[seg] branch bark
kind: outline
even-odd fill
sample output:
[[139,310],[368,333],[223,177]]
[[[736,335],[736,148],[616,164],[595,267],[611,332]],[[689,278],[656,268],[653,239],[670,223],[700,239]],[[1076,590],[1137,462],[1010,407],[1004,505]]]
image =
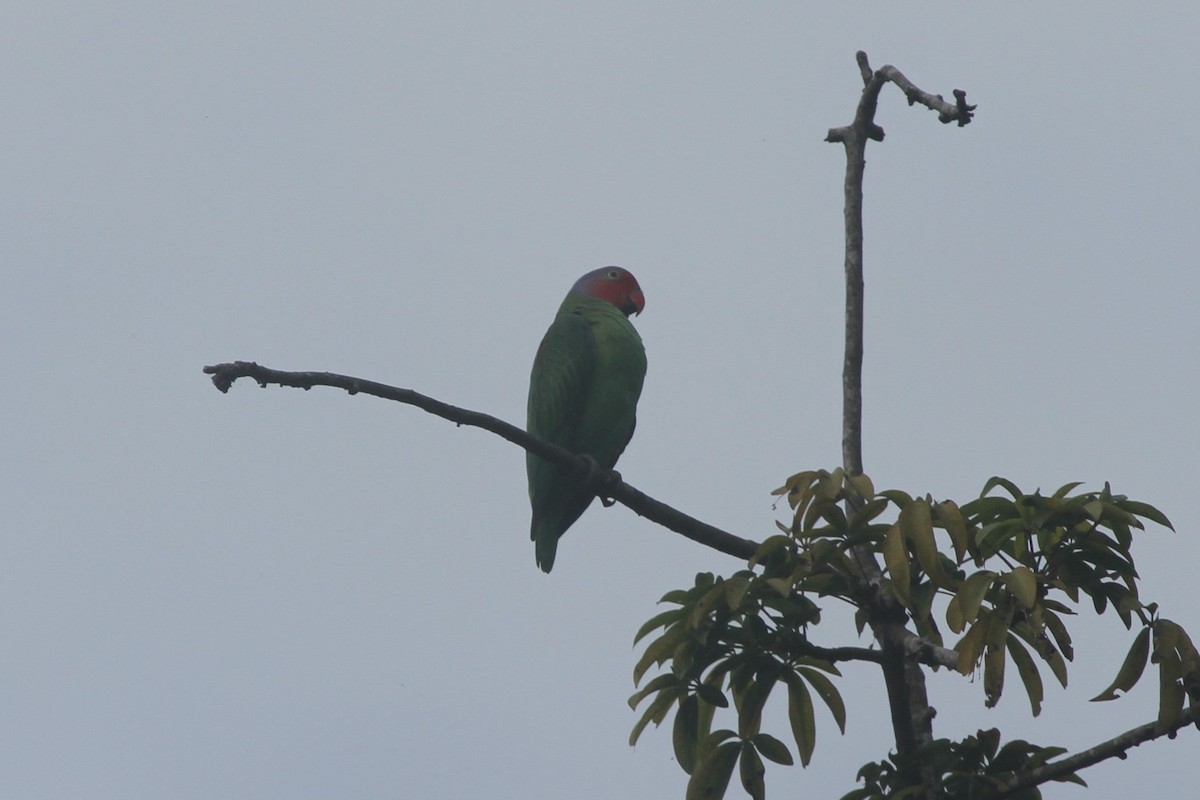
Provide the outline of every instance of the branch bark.
[[1191,706],[1170,726],[1161,729],[1157,722],[1148,722],[1061,760],[1049,763],[1024,773],[1020,773],[1010,780],[1002,791],[981,796],[981,800],[1001,800],[1024,790],[1051,781],[1060,780],[1080,770],[1114,757],[1124,758],[1128,750],[1141,744],[1165,736],[1173,738],[1176,732],[1186,726],[1200,721],[1200,706]]
[[904,93],[910,105],[919,103],[937,112],[942,123],[956,121],[960,127],[970,123],[976,106],[967,104],[965,91],[954,89],[955,103],[949,103],[940,95],[932,95],[916,86],[894,66],[886,65],[877,71],[871,71],[866,53],[860,50],[855,56],[865,85],[853,121],[850,125],[829,130],[825,141],[842,143],[845,147],[847,162],[844,186],[846,315],[843,381],[843,467],[850,474],[861,474],[863,470],[861,429],[862,407],[863,313],[864,304],[862,203],[866,145],[869,140],[883,141],[885,132],[874,120],[880,91],[887,82],[895,83]]
[[[863,473],[862,436],[862,370],[864,346],[863,209],[863,185],[867,141],[883,141],[884,131],[874,120],[880,91],[886,83],[894,83],[905,93],[910,105],[920,103],[938,112],[941,122],[957,121],[960,127],[969,123],[975,106],[967,106],[964,92],[955,90],[955,104],[921,90],[891,64],[872,72],[866,53],[859,50],[856,59],[864,86],[852,124],[829,130],[825,141],[843,143],[847,161],[844,185],[845,260],[844,264],[846,300],[842,447],[844,471],[852,476]],[[903,610],[878,590],[882,572],[872,553],[856,547],[853,554],[866,584],[875,589],[861,599],[870,611],[871,628],[883,651],[882,668],[888,694],[895,741],[899,755],[908,755],[932,738],[933,709],[929,706],[922,663],[958,661],[954,651],[934,652],[931,643],[924,647],[912,645],[917,637],[905,628]],[[923,770],[923,774],[910,776],[910,781],[924,784],[926,798],[936,798],[941,791],[931,770]]]
[[[874,121],[880,90],[890,81],[903,91],[910,105],[920,104],[937,112],[942,123],[956,122],[960,127],[970,123],[976,106],[967,104],[965,92],[954,90],[954,103],[920,89],[891,64],[873,72],[863,51],[856,56],[864,87],[852,124],[829,130],[826,141],[844,144],[847,162],[844,184],[846,317],[843,380],[843,466],[848,474],[861,474],[863,467],[861,426],[862,410],[863,312],[864,307],[862,193],[867,141],[883,141],[885,133]],[[879,591],[862,599],[871,613],[872,630],[881,647],[881,662],[888,691],[897,751],[903,756],[932,738],[933,709],[928,705],[922,664],[957,667],[958,654],[914,634],[904,626],[902,613]],[[1114,757],[1124,757],[1129,748],[1174,733],[1187,725],[1200,722],[1200,706],[1192,706],[1171,725],[1163,728],[1156,722],[1147,723],[1070,756],[1016,775],[999,791],[981,796],[986,800],[1001,800],[1046,782],[1065,779],[1080,770]],[[854,553],[868,588],[880,586],[880,567],[868,552]],[[930,769],[924,769],[908,778],[909,782],[923,784],[925,798],[936,798],[942,790]]]
[[315,386],[325,386],[343,389],[352,395],[361,393],[414,406],[461,426],[477,427],[495,434],[550,462],[583,476],[596,475],[587,482],[598,496],[618,502],[638,514],[698,543],[744,560],[751,558],[759,547],[757,542],[734,535],[690,516],[644,493],[623,481],[619,472],[595,469],[595,464],[564,449],[531,435],[519,427],[487,414],[454,406],[411,390],[353,377],[327,372],[292,372],[270,369],[253,362],[238,361],[203,367],[218,390],[225,394],[238,378],[251,378],[264,388],[271,384],[308,390]]

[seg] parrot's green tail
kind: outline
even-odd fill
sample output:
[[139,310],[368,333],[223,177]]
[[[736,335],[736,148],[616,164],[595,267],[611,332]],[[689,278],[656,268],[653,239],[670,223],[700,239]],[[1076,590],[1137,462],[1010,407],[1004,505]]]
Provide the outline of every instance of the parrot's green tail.
[[558,541],[561,534],[536,520],[531,527],[531,538],[535,543],[535,557],[537,565],[546,573],[550,573],[555,559]]

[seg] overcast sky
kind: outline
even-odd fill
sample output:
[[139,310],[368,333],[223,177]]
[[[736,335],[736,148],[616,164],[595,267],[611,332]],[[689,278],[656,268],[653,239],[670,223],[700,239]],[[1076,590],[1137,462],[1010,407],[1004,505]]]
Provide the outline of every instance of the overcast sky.
[[[851,119],[861,86],[853,55],[860,47],[934,93],[963,88],[979,107],[976,123],[955,129],[885,88],[878,118],[888,137],[867,152],[865,464],[876,485],[968,501],[993,473],[1047,492],[1076,479],[1157,504],[1177,525],[1137,537],[1144,598],[1196,634],[1198,428],[1200,104],[1192,87],[1200,5],[1071,3],[937,4],[918,12],[884,4],[716,3],[8,3],[0,21],[0,325],[7,377],[0,399],[0,784],[7,799],[682,798],[686,777],[672,759],[669,730],[650,730],[629,749],[632,637],[662,594],[705,570],[729,574],[741,565],[617,508],[592,508],[564,538],[549,577],[533,564],[522,452],[495,437],[370,397],[238,385],[224,397],[200,374],[202,365],[237,359],[374,378],[522,423],[530,361],[561,297],[583,271],[620,263],[639,276],[648,304],[637,322],[650,358],[637,431],[619,467],[632,485],[703,519],[754,539],[774,532],[771,491],[794,471],[839,463],[844,152],[822,137]],[[1152,674],[1123,702],[1088,704],[1113,678],[1133,633],[1083,613],[1069,691],[1052,684],[1036,721],[1015,679],[996,710],[983,710],[981,685],[943,672],[929,677],[939,736],[999,725],[1008,735],[1078,749],[1153,718],[1158,695]],[[838,798],[890,745],[881,684],[874,669],[848,667],[841,685],[851,713],[844,738],[821,711],[814,767],[767,769],[771,797]],[[1096,790],[1051,786],[1047,800],[1133,796],[1192,800],[1200,778],[1194,729],[1084,773]],[[820,644],[865,644],[834,609],[813,635]],[[776,708],[768,728],[787,738],[786,718]]]

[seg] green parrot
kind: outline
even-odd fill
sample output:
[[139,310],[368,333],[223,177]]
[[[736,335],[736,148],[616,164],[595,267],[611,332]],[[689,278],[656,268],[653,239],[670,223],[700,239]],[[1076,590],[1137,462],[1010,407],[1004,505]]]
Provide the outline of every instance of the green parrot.
[[[640,336],[627,317],[642,311],[646,300],[635,277],[622,267],[608,266],[584,274],[571,288],[540,344],[532,368],[528,401],[527,431],[577,454],[590,456],[601,469],[611,470],[634,433],[637,406],[646,370],[646,356]],[[527,471],[532,512],[531,532],[537,565],[548,574],[553,566],[559,537],[576,521],[595,497],[581,485],[579,478],[527,452]]]

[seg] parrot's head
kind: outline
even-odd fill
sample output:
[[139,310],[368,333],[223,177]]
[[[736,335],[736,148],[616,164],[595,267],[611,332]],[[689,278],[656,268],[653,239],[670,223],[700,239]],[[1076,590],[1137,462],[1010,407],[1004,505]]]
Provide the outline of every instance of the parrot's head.
[[645,307],[645,298],[636,278],[625,268],[614,266],[607,266],[592,271],[582,276],[574,285],[572,291],[579,294],[603,300],[617,307],[627,316],[640,313]]

